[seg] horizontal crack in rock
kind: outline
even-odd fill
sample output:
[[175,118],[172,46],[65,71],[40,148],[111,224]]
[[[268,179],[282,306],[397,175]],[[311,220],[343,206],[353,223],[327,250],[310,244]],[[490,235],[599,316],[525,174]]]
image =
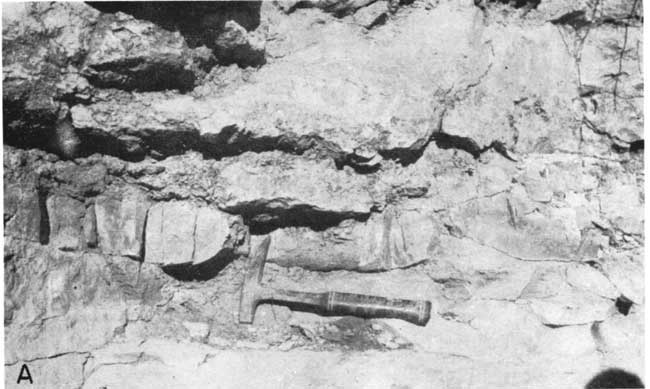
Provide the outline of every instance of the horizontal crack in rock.
[[[275,199],[262,201],[248,202],[224,208],[223,210],[230,213],[241,215],[244,219],[245,224],[249,226],[252,234],[266,234],[278,228],[293,227],[307,227],[315,231],[322,231],[335,226],[339,225],[342,221],[350,219],[361,222],[367,221],[373,211],[369,209],[368,213],[349,211],[343,211],[339,212],[328,210],[323,210],[311,205],[305,204],[288,205],[281,199]],[[277,206],[282,203],[282,207]]]

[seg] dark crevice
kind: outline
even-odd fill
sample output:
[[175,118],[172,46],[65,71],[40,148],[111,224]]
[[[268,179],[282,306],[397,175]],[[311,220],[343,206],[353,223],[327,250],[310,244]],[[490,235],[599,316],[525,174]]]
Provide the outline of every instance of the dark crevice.
[[637,153],[641,152],[642,153],[644,149],[644,140],[642,139],[643,140],[639,140],[631,142],[629,146],[629,152],[632,153]]
[[[178,1],[150,1],[146,2],[134,1],[107,1],[95,2],[91,1],[86,3],[101,12],[110,13],[122,12],[132,16],[137,19],[149,21],[169,31],[178,31],[184,36],[190,47],[196,47],[206,44],[206,38],[224,25],[227,20],[233,20],[250,32],[260,25],[260,15],[261,1],[235,1],[223,2],[201,1],[190,2]],[[209,22],[204,19],[208,15]]]
[[200,136],[199,144],[197,148],[205,157],[218,159],[224,157],[239,155],[247,151],[260,152],[278,150],[293,154],[299,155],[323,142],[322,138],[314,135],[307,135],[299,136],[289,133],[274,137],[270,136],[266,136],[256,137],[250,132],[240,129],[236,124],[222,128],[218,134],[208,134]]
[[40,213],[39,238],[39,243],[46,246],[49,242],[50,230],[50,226],[49,215],[47,209],[46,203],[48,194],[45,190],[39,188],[38,193],[38,205]]
[[482,148],[472,139],[470,138],[453,135],[442,132],[438,132],[434,134],[433,139],[437,146],[442,149],[457,149],[462,150],[468,153],[474,157],[474,158],[478,158],[482,152]]
[[643,139],[630,142],[626,142],[622,140],[618,137],[609,133],[605,130],[601,129],[588,119],[583,116],[581,124],[585,125],[589,129],[596,134],[606,137],[611,143],[612,150],[618,153],[623,153],[627,152],[636,153],[644,150],[644,141]]
[[221,48],[217,42],[219,37],[226,29],[226,22],[233,21],[248,31],[255,30],[260,24],[260,15],[261,1],[235,1],[221,2],[201,1],[189,2],[167,1],[141,2],[127,1],[87,2],[87,4],[102,12],[109,13],[123,12],[132,16],[137,19],[149,21],[168,31],[178,31],[184,38],[190,48],[205,46],[214,51],[221,65],[228,65],[234,63],[244,67],[264,65],[265,61],[263,53],[249,53],[242,55],[237,51],[220,52]]
[[427,146],[430,142],[431,138],[427,139],[421,139],[415,142],[414,144],[407,148],[402,148],[398,147],[390,149],[379,150],[379,154],[385,159],[391,159],[396,161],[403,166],[407,166],[416,162],[423,154]]
[[371,174],[376,172],[380,170],[381,166],[379,163],[372,165],[366,164],[357,160],[354,155],[346,154],[342,153],[334,158],[335,165],[338,170],[342,170],[346,166],[351,167],[356,173],[361,174]]
[[[3,131],[4,143],[19,148],[37,148],[45,150],[49,149],[49,141],[53,136],[57,118],[58,107],[41,101],[39,96],[14,96],[6,97],[3,98]],[[40,95],[43,91],[30,91],[27,93],[35,93]]]
[[[197,81],[197,72],[185,68],[185,64],[179,61],[170,61],[166,63],[147,63],[147,58],[133,58],[91,66],[89,71],[85,71],[84,75],[93,86],[100,88],[115,88],[127,91],[142,91],[140,92],[167,90],[177,90],[181,93],[187,93],[193,89]],[[209,70],[212,66],[208,61],[208,65],[204,66],[204,70]],[[142,71],[146,66],[146,76]]]
[[644,388],[644,384],[638,376],[634,374],[618,368],[611,368],[600,372],[595,376],[586,384],[585,389],[621,388]]
[[564,25],[572,27],[576,31],[591,25],[591,21],[587,18],[585,10],[577,10],[565,14],[557,18],[549,21],[555,25]]
[[[349,165],[357,174],[373,174],[381,168],[380,160],[374,160],[343,151],[340,146],[315,134],[299,135],[289,132],[276,136],[257,136],[253,133],[234,125],[224,127],[217,133],[201,134],[197,128],[182,122],[166,124],[174,130],[142,129],[136,132],[125,130],[109,132],[94,128],[74,128],[68,123],[69,131],[59,131],[63,127],[50,112],[43,118],[42,127],[23,127],[14,123],[8,127],[7,122],[19,115],[21,104],[7,104],[4,109],[5,113],[5,144],[25,149],[36,148],[57,154],[66,158],[86,157],[96,153],[114,156],[124,160],[134,162],[141,161],[148,156],[158,160],[192,151],[200,152],[205,158],[218,160],[222,158],[240,155],[246,152],[254,152],[258,153],[276,150],[295,155],[300,155],[309,152],[309,156],[323,159],[331,158],[339,170]],[[408,166],[418,161],[433,140],[440,149],[460,149],[477,158],[483,153],[491,149],[511,160],[504,142],[494,141],[486,147],[481,147],[471,138],[448,134],[442,131],[443,112],[440,117],[438,127],[425,137],[419,139],[409,146],[376,151],[382,159],[395,161],[403,166]],[[61,135],[68,135],[75,140],[74,153],[64,153],[56,146],[61,144]],[[37,119],[29,118],[29,123],[38,123]]]
[[486,5],[497,3],[508,5],[512,7],[517,9],[525,7],[529,9],[536,9],[541,2],[541,0],[474,0],[474,5],[482,9],[485,9]]
[[227,265],[231,263],[234,258],[233,254],[231,252],[223,251],[212,258],[197,265],[189,264],[184,264],[164,266],[161,268],[166,274],[180,281],[207,281],[217,276]]
[[130,147],[123,141],[119,139],[115,136],[107,132],[101,130],[87,129],[76,129],[77,136],[80,140],[82,147],[80,147],[80,157],[86,157],[96,153],[114,156],[126,161],[135,162],[145,159],[146,153],[142,148],[135,145]]
[[384,25],[388,20],[388,14],[386,13],[382,13],[384,14],[379,15],[371,24],[366,27],[369,30],[374,29],[372,28],[378,27]]
[[628,315],[631,308],[633,304],[633,302],[623,295],[621,295],[616,299],[615,303],[616,309],[617,307],[618,312],[626,316]]
[[442,132],[438,132],[434,134],[433,139],[437,146],[442,149],[456,149],[464,151],[468,153],[477,159],[484,153],[490,150],[493,150],[503,156],[503,157],[512,161],[516,161],[509,153],[505,144],[499,141],[492,141],[488,146],[480,147],[473,139],[449,134]]
[[565,327],[568,325],[557,324],[543,323],[542,323],[545,327],[549,328],[554,329]]
[[628,153],[628,152],[633,154],[641,152],[642,153],[644,149],[644,140],[639,140],[629,143],[619,143],[612,141],[611,147],[614,152],[621,154]]
[[[192,151],[198,151],[207,159],[219,159],[240,155],[246,152],[254,152],[258,153],[276,150],[295,155],[301,155],[309,151],[310,157],[331,158],[339,170],[349,165],[357,174],[371,174],[376,172],[382,167],[379,161],[369,161],[352,153],[346,153],[339,146],[316,135],[299,135],[288,133],[277,136],[258,136],[235,125],[225,127],[217,134],[200,134],[198,130],[180,122],[174,130],[143,129],[132,135],[127,130],[110,133],[96,128],[76,128],[64,133],[57,131],[57,122],[48,119],[41,127],[24,127],[19,131],[17,126],[5,126],[4,138],[6,144],[23,149],[37,148],[68,158],[86,157],[96,153],[114,156],[123,160],[133,162],[141,161],[148,156],[158,160]],[[512,161],[503,142],[495,141],[485,147],[480,147],[473,139],[449,134],[437,130],[429,137],[418,140],[408,147],[378,150],[378,154],[385,160],[393,160],[406,167],[420,160],[431,140],[441,149],[457,149],[467,152],[475,158],[479,158],[481,154],[491,149]],[[60,137],[69,132],[78,142],[72,155],[64,155],[58,146],[62,143]],[[643,141],[633,143],[631,147],[635,152],[643,148]],[[5,114],[5,120],[10,120],[11,112]]]
[[339,212],[322,210],[306,204],[292,205],[287,205],[283,199],[275,199],[275,200],[252,202],[242,204],[232,207],[224,208],[223,210],[230,213],[241,215],[244,219],[244,223],[249,226],[251,234],[260,235],[267,234],[279,228],[296,227],[307,227],[315,231],[323,231],[329,228],[337,226],[344,220],[352,219],[361,222],[367,221],[371,212],[364,213],[356,212]]

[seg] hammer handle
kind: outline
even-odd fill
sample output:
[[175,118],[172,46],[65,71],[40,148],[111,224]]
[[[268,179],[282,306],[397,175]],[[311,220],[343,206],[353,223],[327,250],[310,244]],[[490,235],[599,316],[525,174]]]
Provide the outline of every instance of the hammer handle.
[[324,309],[326,313],[338,315],[350,315],[368,318],[394,318],[404,320],[422,326],[426,324],[430,318],[431,302],[420,300],[392,299],[376,296],[338,292],[327,292],[323,294],[327,297],[321,300],[325,303]]

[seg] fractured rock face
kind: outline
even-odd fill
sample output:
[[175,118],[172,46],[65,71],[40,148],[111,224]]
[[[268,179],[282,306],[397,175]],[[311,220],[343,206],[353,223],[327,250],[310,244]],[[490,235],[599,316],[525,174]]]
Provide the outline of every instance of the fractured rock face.
[[164,266],[186,264],[197,265],[215,258],[225,261],[239,254],[248,252],[247,245],[248,241],[247,228],[243,225],[241,217],[232,216],[220,211],[206,207],[197,207],[189,203],[177,202],[159,203],[151,207],[148,212],[145,235],[146,237],[145,262],[154,263]]
[[84,241],[82,233],[82,220],[85,214],[85,207],[82,202],[66,196],[55,195],[48,198],[46,203],[49,217],[50,229],[50,242],[53,246],[62,250],[80,250],[84,245]]
[[[247,217],[252,214],[261,219],[263,217],[270,219],[277,217],[282,218],[282,213],[294,209],[298,214],[302,208],[305,214],[333,213],[351,216],[368,214],[376,203],[367,188],[369,181],[366,177],[354,174],[348,170],[338,171],[329,161],[308,161],[294,157],[284,158],[279,152],[258,155],[250,153],[220,168],[218,185],[221,190],[216,201],[220,208],[230,212],[240,213]],[[314,220],[313,224],[318,224],[318,220]]]
[[386,21],[387,17],[388,9],[388,1],[377,1],[369,5],[358,10],[353,16],[353,20],[358,24],[362,26],[369,29],[376,25],[380,24]]
[[395,210],[388,210],[382,215],[374,216],[364,223],[343,223],[339,226],[320,231],[314,231],[307,228],[289,228],[277,230],[271,233],[271,243],[267,260],[286,266],[300,266],[308,269],[323,270],[345,269],[367,271],[387,270],[411,266],[431,258],[431,254],[437,243],[436,231],[431,218],[418,212],[399,212]]
[[5,180],[4,193],[4,227],[5,235],[38,242],[42,239],[47,239],[47,237],[41,237],[42,211],[37,190],[34,186],[18,184],[8,184]]
[[637,186],[629,184],[615,183],[609,191],[602,196],[601,201],[603,215],[610,220],[618,228],[626,233],[633,234],[641,234],[643,230],[643,224],[644,218],[643,213],[639,212],[639,208],[642,206],[639,194],[639,190]]
[[[83,372],[83,368],[88,355],[73,353],[50,359],[37,360],[29,363],[28,368],[34,384],[29,386],[36,388],[41,388],[54,387],[62,389],[73,389],[82,387],[84,379]],[[23,363],[17,363],[13,365],[5,367],[6,372],[5,388],[18,388],[31,382],[25,378],[27,374],[22,371]],[[24,379],[17,383],[16,377],[20,377],[22,373]],[[36,374],[39,374],[36,380]]]
[[166,31],[151,23],[138,20],[128,15],[119,12],[115,15],[105,16],[94,31],[91,40],[83,71],[92,84],[102,87],[112,87],[128,90],[192,89],[197,78],[205,75],[204,70],[211,61],[211,55],[207,49],[190,49],[180,34]]
[[583,243],[583,238],[577,222],[577,215],[574,209],[567,207],[535,207],[529,210],[525,208],[519,209],[516,199],[504,194],[488,198],[471,201],[465,206],[454,211],[454,220],[463,220],[461,228],[464,235],[475,239],[483,244],[519,258],[530,260],[554,259],[567,261],[579,258],[588,245],[596,244],[589,241]]
[[145,196],[139,192],[129,192],[119,195],[102,195],[97,198],[95,203],[98,243],[100,251],[107,254],[120,255],[141,258],[145,218],[149,203]]
[[585,324],[603,320],[611,309],[613,305],[612,301],[605,297],[598,295],[599,290],[588,290],[571,288],[567,281],[565,269],[556,268],[540,269],[533,274],[530,282],[521,293],[520,299],[528,304],[531,310],[538,315],[544,324],[555,326]]
[[[630,8],[642,2],[544,0],[539,7],[515,12],[501,0],[483,10],[468,1],[324,0],[277,4],[210,2],[179,8],[177,3],[20,4],[3,14],[3,110],[5,121],[5,327],[7,371],[10,376],[24,363],[47,373],[31,372],[49,387],[147,387],[185,380],[200,388],[217,375],[244,387],[268,385],[269,377],[301,387],[349,387],[343,369],[366,372],[361,381],[370,386],[511,387],[583,387],[604,366],[616,366],[641,374],[644,302],[643,205],[642,16]],[[264,303],[251,327],[237,321],[242,276],[247,264],[249,229],[254,241],[272,237],[263,285],[312,293],[328,290],[431,301],[434,309],[426,327],[391,319],[342,319]],[[339,363],[365,334],[400,355],[354,353],[342,370]],[[272,361],[251,383],[250,360]],[[293,367],[284,373],[281,363],[302,358],[299,383]]]
[[303,6],[309,6],[322,9],[323,10],[334,14],[338,16],[343,16],[352,13],[356,10],[369,5],[377,0],[307,0],[299,2]]
[[237,63],[243,66],[254,66],[263,64],[265,60],[264,56],[265,52],[264,47],[264,41],[259,37],[254,34],[249,33],[241,26],[234,21],[230,20],[225,23],[223,32],[220,33],[213,45],[215,56],[221,59],[224,64]]

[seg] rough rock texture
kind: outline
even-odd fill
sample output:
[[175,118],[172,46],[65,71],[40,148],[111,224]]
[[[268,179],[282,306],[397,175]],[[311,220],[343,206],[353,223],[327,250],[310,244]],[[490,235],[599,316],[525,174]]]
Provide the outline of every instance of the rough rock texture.
[[[21,3],[3,5],[3,115],[5,306],[5,383],[14,386],[23,363],[28,363],[37,387],[206,387],[218,382],[230,387],[583,387],[606,368],[618,368],[643,379],[644,255],[642,5],[640,1],[326,1],[270,3],[195,2],[181,7],[174,3]],[[432,301],[432,319],[423,327],[397,320],[322,316],[267,303],[258,307],[252,326],[238,324],[240,288],[249,252],[267,235],[272,241],[262,282],[277,287],[316,292],[330,290]]]
[[144,235],[145,216],[147,212],[148,205],[145,195],[140,192],[126,192],[113,195],[101,195],[96,198],[94,209],[98,242],[101,251],[107,254],[129,256],[141,258]]
[[208,208],[198,208],[186,203],[158,203],[149,209],[147,217],[145,261],[162,265],[192,264],[197,265],[216,257],[226,261],[237,252],[247,254],[249,249],[238,247],[247,242],[247,230],[243,225],[241,217],[234,217],[219,211]]
[[151,23],[143,22],[123,13],[118,12],[113,16],[100,21],[100,25],[94,31],[88,43],[88,51],[83,65],[82,72],[92,84],[99,87],[129,90],[192,89],[196,78],[202,76],[201,69],[209,65],[211,54],[207,48],[190,50],[179,32],[171,33]]
[[422,262],[431,257],[438,242],[437,231],[431,216],[415,211],[401,211],[390,209],[384,211],[381,216],[373,215],[365,223],[343,222],[338,226],[319,231],[303,227],[296,227],[279,229],[271,233],[273,243],[269,251],[268,260],[287,266],[298,266],[309,269],[329,270],[334,269],[345,269],[367,271],[375,271],[409,266]]

